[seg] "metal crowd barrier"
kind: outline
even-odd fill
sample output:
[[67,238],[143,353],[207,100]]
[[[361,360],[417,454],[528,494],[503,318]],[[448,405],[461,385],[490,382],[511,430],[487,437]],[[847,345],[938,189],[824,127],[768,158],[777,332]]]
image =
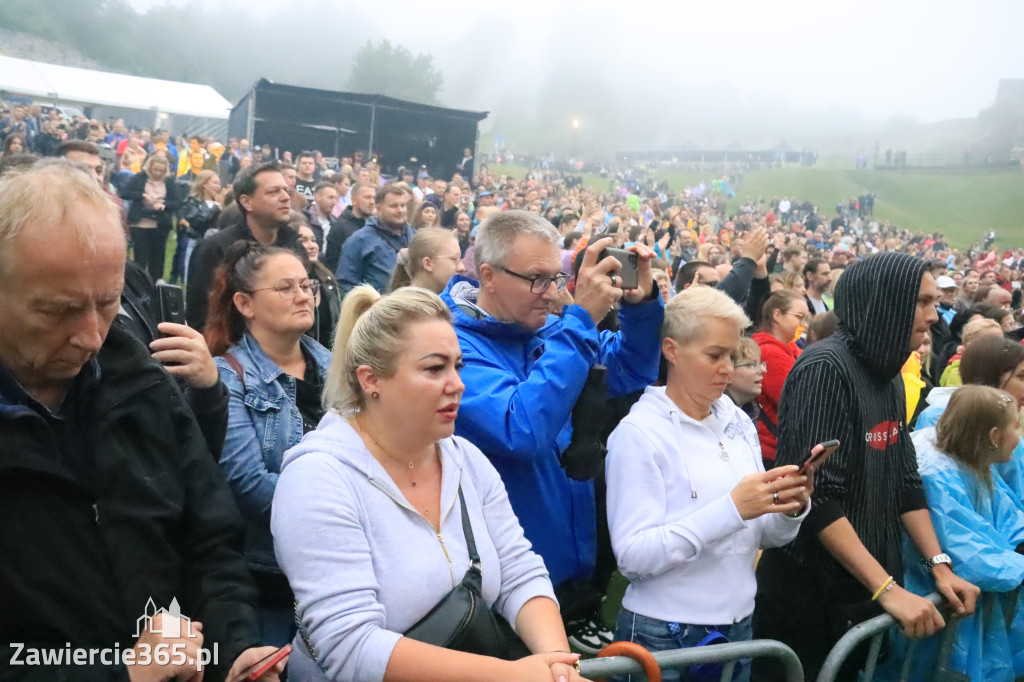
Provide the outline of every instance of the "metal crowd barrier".
[[[721,682],[729,682],[732,678],[734,667],[740,660],[761,657],[777,658],[782,665],[788,682],[803,682],[804,678],[802,665],[793,650],[784,644],[774,640],[753,640],[741,642],[734,642],[710,646],[686,648],[652,653],[661,670],[678,670],[701,664],[724,663]],[[588,679],[601,678],[627,674],[638,675],[637,679],[643,679],[643,669],[640,663],[623,656],[588,659],[580,661],[583,677]]]
[[[859,645],[867,640],[871,640],[867,661],[860,682],[872,682],[886,631],[896,624],[896,620],[888,614],[883,614],[858,624],[851,628],[836,644],[828,655],[817,678],[817,682],[834,682],[842,666]],[[967,676],[952,670],[947,665],[954,641],[958,620],[950,616],[943,597],[936,592],[925,597],[942,610],[946,626],[940,636],[942,637],[931,682],[972,682]],[[976,609],[976,617],[984,618],[991,613],[997,594],[989,592],[981,594],[981,599]],[[916,650],[917,642],[912,639],[908,645],[899,679],[904,680],[908,679]],[[1007,627],[1013,620],[1020,587],[1010,595],[1006,605],[1005,616]]]

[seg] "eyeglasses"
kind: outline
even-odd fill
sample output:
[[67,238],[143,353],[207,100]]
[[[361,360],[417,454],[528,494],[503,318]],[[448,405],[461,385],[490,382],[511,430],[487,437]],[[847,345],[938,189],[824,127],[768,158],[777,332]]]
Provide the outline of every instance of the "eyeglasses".
[[439,259],[445,259],[452,260],[453,264],[457,265],[464,260],[461,256],[443,256],[439,255],[432,258]]
[[493,267],[513,276],[531,283],[531,293],[538,294],[545,293],[553,282],[558,291],[564,291],[571,276],[564,273],[560,273],[553,277],[542,276],[540,275],[531,277],[510,270],[502,266],[492,264]]
[[802,323],[806,323],[810,316],[806,314],[801,314],[793,312],[787,312],[788,315],[792,315],[798,319]]
[[252,290],[247,293],[253,294],[259,291],[271,290],[276,292],[280,295],[282,299],[293,299],[297,297],[299,290],[311,296],[316,296],[320,287],[320,281],[312,279],[308,279],[301,282],[297,282],[283,283],[273,287],[266,287]]
[[754,371],[766,372],[767,368],[767,362],[761,362],[759,363],[745,363],[733,365],[735,369],[746,368],[752,368],[756,370]]

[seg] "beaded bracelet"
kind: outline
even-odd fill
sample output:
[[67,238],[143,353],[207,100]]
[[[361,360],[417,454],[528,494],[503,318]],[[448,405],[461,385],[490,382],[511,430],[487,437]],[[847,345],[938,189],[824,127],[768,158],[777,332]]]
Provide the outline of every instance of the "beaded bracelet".
[[895,581],[893,577],[889,576],[879,589],[875,592],[872,598],[872,601],[876,601],[883,593],[891,590],[895,586]]

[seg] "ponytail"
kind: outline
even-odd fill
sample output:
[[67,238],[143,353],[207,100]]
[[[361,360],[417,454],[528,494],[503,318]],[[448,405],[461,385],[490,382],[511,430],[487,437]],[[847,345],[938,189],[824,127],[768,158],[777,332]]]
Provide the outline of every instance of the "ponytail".
[[404,334],[409,325],[431,319],[439,319],[450,323],[450,312],[440,297],[428,290],[416,287],[404,287],[384,297],[369,285],[361,285],[351,290],[344,299],[335,335],[332,358],[327,374],[323,397],[324,407],[345,414],[358,413],[365,405],[365,398],[357,374],[358,367],[367,366],[379,377],[387,378],[394,375],[397,359],[403,347]]

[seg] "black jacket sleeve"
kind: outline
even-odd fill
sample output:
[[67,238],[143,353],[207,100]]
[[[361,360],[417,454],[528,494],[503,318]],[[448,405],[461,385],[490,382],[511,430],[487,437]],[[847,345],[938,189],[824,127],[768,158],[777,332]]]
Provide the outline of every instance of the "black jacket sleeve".
[[228,418],[229,398],[227,390],[223,383],[219,381],[213,386],[206,389],[196,389],[188,388],[185,392],[186,397],[214,460],[219,462],[226,434]]
[[332,273],[336,272],[341,255],[342,246],[346,237],[344,225],[341,221],[334,221],[326,239],[325,252],[322,260],[325,265]]
[[167,178],[165,181],[166,193],[164,203],[165,209],[165,213],[170,216],[176,215],[183,203],[183,196],[180,188],[173,178]]
[[850,415],[851,406],[856,404],[852,397],[852,388],[843,370],[827,360],[797,363],[786,379],[781,397],[778,423],[779,437],[776,453],[776,466],[800,465],[816,444],[832,439],[840,439],[841,447],[817,470],[811,510],[802,524],[801,533],[809,533],[814,535],[845,515],[844,505],[849,491],[848,467],[863,456],[863,438],[853,437]]
[[754,270],[756,269],[756,263],[749,258],[741,257],[733,263],[732,269],[718,284],[717,289],[729,295],[735,301],[741,305],[748,299]]
[[127,201],[142,201],[147,177],[144,171],[133,175],[122,187],[119,193],[121,198]]
[[257,593],[244,557],[244,523],[222,472],[210,456],[204,438],[188,410],[178,410],[175,431],[180,453],[181,480],[186,484],[184,506],[179,532],[182,561],[181,582],[184,589],[183,602],[198,607],[198,620],[204,624],[205,642],[220,644],[220,662],[207,673],[207,678],[222,679],[241,651],[260,644],[255,605]]
[[763,278],[753,278],[750,285],[750,293],[745,305],[746,314],[752,322],[754,328],[760,327],[761,308],[765,301],[771,293],[770,286],[770,280],[767,276]]

